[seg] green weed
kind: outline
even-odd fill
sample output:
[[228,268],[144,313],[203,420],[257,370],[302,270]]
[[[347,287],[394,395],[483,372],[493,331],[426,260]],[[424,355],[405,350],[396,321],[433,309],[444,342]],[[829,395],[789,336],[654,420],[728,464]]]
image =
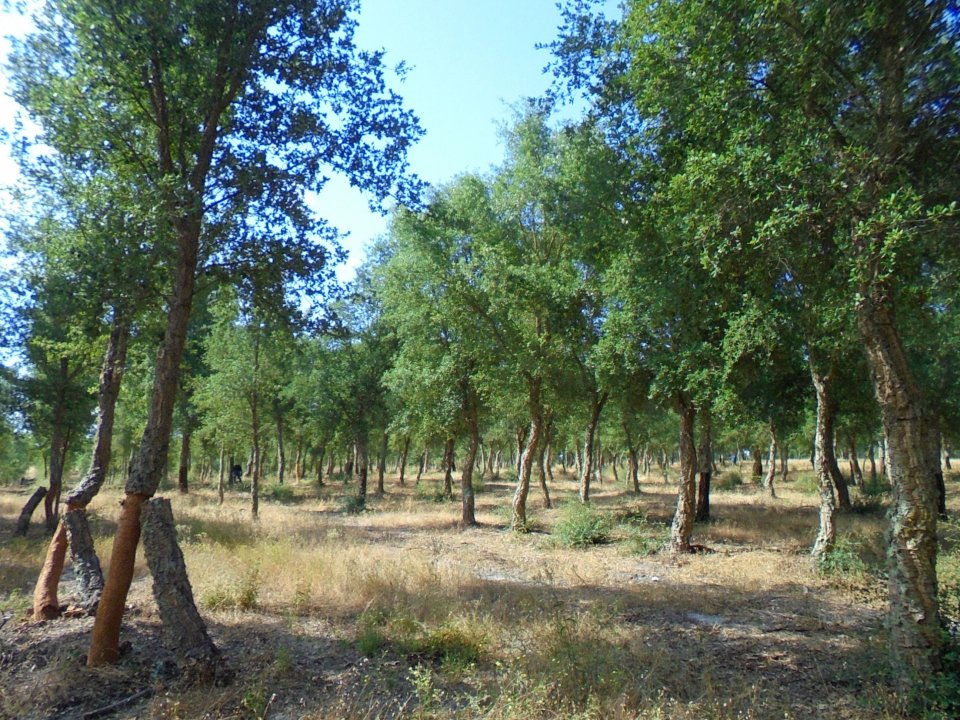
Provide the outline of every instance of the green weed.
[[560,516],[553,528],[553,534],[561,544],[568,547],[582,548],[609,542],[611,538],[611,523],[608,517],[588,504],[574,501],[566,504],[562,509]]

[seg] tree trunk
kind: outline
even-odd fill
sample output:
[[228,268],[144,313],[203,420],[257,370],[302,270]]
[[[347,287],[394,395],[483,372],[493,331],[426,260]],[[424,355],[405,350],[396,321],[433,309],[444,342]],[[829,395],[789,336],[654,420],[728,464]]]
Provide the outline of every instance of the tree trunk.
[[670,549],[674,553],[688,552],[694,523],[696,494],[697,456],[694,438],[694,426],[696,410],[692,402],[682,396],[678,397],[678,411],[680,415],[680,475],[677,505],[671,529]]
[[145,555],[153,580],[153,592],[163,624],[163,635],[165,642],[174,653],[188,682],[212,684],[215,679],[225,677],[220,654],[207,633],[206,627],[196,608],[182,553],[177,542],[174,522],[169,500],[161,498],[147,501],[142,508],[142,520]]
[[[88,472],[77,487],[68,494],[66,500],[68,509],[84,509],[97,494],[105,481],[110,464],[116,404],[122,381],[130,330],[128,322],[118,310],[114,307],[110,333],[105,351],[98,383],[98,407],[96,428],[91,453],[91,464]],[[61,522],[53,536],[44,564],[35,586],[33,614],[36,619],[52,619],[59,615],[58,587],[62,572],[69,536],[68,529]],[[82,585],[85,581],[83,575],[84,567],[78,567],[77,574]],[[100,572],[99,564],[94,554],[92,562],[96,564],[96,573]],[[98,582],[102,590],[102,574]],[[92,583],[98,583],[96,579],[87,579]]]
[[789,469],[788,465],[789,453],[789,449],[785,443],[782,443],[780,449],[780,480],[785,483],[788,478]]
[[285,459],[286,461],[284,442],[283,413],[281,405],[279,401],[275,399],[273,406],[277,440],[277,470],[278,484],[284,484],[285,476]]
[[751,474],[754,481],[759,482],[763,476],[763,468],[761,456],[762,455],[761,451],[758,447],[754,447],[751,449],[752,459],[752,469]]
[[443,496],[448,499],[452,498],[452,482],[454,449],[455,439],[449,436],[445,443],[443,458],[444,479]]
[[848,433],[847,438],[847,443],[849,455],[850,470],[851,480],[853,484],[862,488],[864,484],[864,479],[861,467],[858,461],[858,453],[856,445],[856,439],[853,433]]
[[776,427],[772,419],[769,421],[770,443],[768,457],[768,464],[767,473],[764,479],[764,486],[768,491],[772,498],[776,498],[776,494],[774,484],[774,479],[776,475],[776,466],[778,451],[778,440]]
[[32,515],[36,508],[44,498],[49,490],[45,487],[38,487],[25,504],[19,516],[14,534],[16,536],[25,537],[27,533]]
[[889,581],[891,644],[894,666],[904,687],[909,687],[917,679],[927,681],[942,668],[943,643],[938,601],[936,572],[939,457],[931,453],[936,445],[921,394],[907,360],[888,300],[876,301],[866,293],[857,306],[858,323],[866,349],[876,395],[880,409],[889,456],[888,473],[892,487],[891,536]]
[[73,566],[77,578],[78,594],[78,604],[91,614],[96,612],[104,587],[104,579],[100,563],[95,551],[93,540],[90,532],[85,509],[69,509],[64,518]]
[[601,393],[593,392],[592,397],[590,418],[585,433],[583,463],[580,485],[579,498],[582,503],[589,503],[590,484],[595,462],[595,444],[596,432],[602,411],[608,397],[607,392]]
[[875,444],[872,439],[868,446],[868,452],[867,457],[869,468],[869,476],[871,485],[875,486],[878,481],[878,474],[875,456]]
[[387,458],[388,446],[388,436],[386,430],[384,430],[381,441],[378,458],[378,468],[377,495],[382,496],[385,494],[385,489],[384,482]]
[[480,442],[478,419],[477,399],[469,392],[465,410],[468,433],[468,443],[466,455],[463,462],[461,477],[461,494],[462,504],[461,523],[463,527],[473,526],[477,524],[475,513],[475,496],[472,481],[473,470]]
[[225,447],[221,445],[219,454],[218,493],[218,504],[222,505],[224,501],[226,474],[226,462]]
[[542,379],[537,377],[529,379],[528,396],[528,407],[531,418],[527,441],[520,458],[517,485],[514,495],[512,506],[512,529],[517,532],[527,532],[527,521],[526,504],[529,490],[532,467],[535,460],[542,430],[542,418],[541,395]]
[[818,559],[822,559],[833,549],[836,536],[835,518],[836,506],[834,493],[835,484],[832,476],[830,458],[833,447],[833,410],[830,392],[833,379],[832,370],[826,374],[821,373],[811,359],[811,375],[817,399],[815,442],[815,460],[820,501],[818,534],[812,549],[813,556]]
[[355,444],[355,448],[357,464],[358,484],[358,495],[359,505],[362,509],[366,505],[369,457],[367,446],[368,440],[366,433],[361,433],[357,438]]
[[401,486],[405,485],[405,472],[408,454],[411,442],[410,436],[405,436],[400,455],[399,468],[399,477],[398,481]]
[[295,451],[295,463],[294,467],[295,475],[295,483],[300,484],[303,474],[303,441],[302,437],[297,437],[297,441]]
[[185,419],[181,437],[181,448],[178,475],[178,489],[181,494],[187,494],[189,491],[189,482],[188,478],[190,462],[191,427],[188,419]]
[[710,517],[710,492],[713,466],[711,459],[713,455],[712,442],[712,416],[709,406],[700,410],[700,423],[699,446],[697,450],[699,469],[699,475],[695,521],[706,522]]
[[427,457],[427,449],[425,448],[419,458],[418,469],[415,480],[415,485],[419,485],[422,475],[424,471]]
[[259,494],[261,475],[261,456],[259,404],[258,394],[255,390],[251,395],[251,412],[253,471],[251,477],[251,488],[250,492],[251,504],[251,517],[256,522],[259,517]]

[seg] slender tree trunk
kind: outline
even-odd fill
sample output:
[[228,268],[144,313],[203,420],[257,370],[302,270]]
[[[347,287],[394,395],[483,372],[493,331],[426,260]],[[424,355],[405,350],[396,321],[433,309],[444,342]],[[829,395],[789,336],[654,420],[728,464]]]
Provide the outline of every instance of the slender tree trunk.
[[452,498],[452,490],[453,460],[455,439],[451,437],[445,441],[444,452],[442,461],[444,473],[444,479],[443,496],[446,498]]
[[752,469],[751,473],[753,480],[759,482],[763,477],[762,454],[760,448],[756,447],[751,448],[752,462]]
[[369,455],[367,446],[368,442],[368,437],[364,431],[357,436],[355,444],[355,448],[357,464],[358,484],[358,497],[360,507],[365,507],[367,496],[367,488],[369,464]]
[[780,480],[785,483],[788,478],[789,468],[788,464],[789,456],[789,449],[785,443],[782,443],[780,449]]
[[219,455],[218,482],[218,504],[222,505],[224,501],[226,474],[226,460],[225,447],[221,444]]
[[529,490],[532,467],[535,460],[542,430],[542,416],[541,395],[542,379],[538,377],[529,378],[528,393],[528,407],[531,418],[527,441],[520,458],[517,486],[514,495],[512,506],[512,530],[524,533],[527,529],[527,519],[526,506]]
[[595,464],[595,444],[596,432],[602,411],[608,397],[606,392],[601,393],[593,392],[592,397],[590,418],[585,433],[582,473],[580,479],[579,499],[583,503],[589,503],[591,477]]
[[387,459],[388,445],[389,438],[385,429],[382,435],[378,458],[378,468],[377,495],[382,496],[385,494],[385,489],[384,482]]
[[427,458],[427,449],[425,448],[421,454],[419,458],[418,465],[418,469],[415,480],[415,485],[419,485],[422,476],[425,469],[426,462]]
[[259,415],[259,400],[257,392],[255,390],[251,396],[251,412],[252,432],[253,454],[253,472],[251,478],[251,516],[254,521],[259,520],[259,494],[261,474],[261,457]]
[[772,498],[776,498],[776,494],[774,484],[774,479],[776,475],[776,466],[778,451],[778,443],[777,430],[774,422],[771,418],[769,422],[770,442],[768,457],[768,464],[767,473],[764,479],[764,486],[768,491]]
[[278,484],[284,484],[286,460],[284,442],[283,411],[281,405],[278,400],[274,399],[274,416],[276,429],[277,445],[277,470]]
[[60,358],[60,374],[62,386],[57,398],[54,413],[51,437],[50,461],[48,491],[44,497],[44,506],[45,522],[47,530],[51,531],[56,528],[59,518],[59,504],[62,487],[62,479],[66,457],[67,445],[66,430],[64,426],[64,416],[66,409],[65,387],[68,381],[68,362],[66,358]]
[[189,420],[185,418],[181,436],[181,448],[178,472],[178,489],[181,494],[187,494],[189,491],[189,483],[190,451],[191,437],[192,433]]
[[405,485],[405,472],[408,454],[411,442],[410,436],[405,436],[400,455],[399,466],[399,477],[398,481],[401,486]]
[[303,441],[302,437],[298,436],[295,451],[295,463],[294,467],[295,475],[295,483],[300,484],[303,474]]
[[830,459],[833,448],[833,410],[830,392],[832,381],[832,373],[822,374],[813,361],[811,361],[811,374],[817,401],[815,441],[815,459],[820,500],[818,533],[812,551],[813,556],[818,559],[824,558],[834,547],[836,535],[835,519],[836,505],[834,492],[836,487],[832,476]]
[[671,529],[670,549],[674,553],[681,553],[690,551],[690,539],[693,529],[695,514],[697,467],[697,457],[694,436],[694,428],[696,409],[692,402],[681,396],[678,400],[678,411],[680,415],[680,475],[677,505]]
[[695,521],[706,522],[710,517],[710,492],[712,477],[712,464],[711,459],[713,455],[712,440],[712,416],[709,406],[700,409],[700,423],[699,446],[697,451],[699,470],[699,475]]
[[480,441],[478,417],[477,399],[473,393],[468,391],[465,395],[465,413],[468,433],[468,445],[461,472],[461,497],[462,503],[461,524],[464,527],[477,525],[475,514],[475,496],[472,481],[472,476]]
[[867,461],[868,459],[870,484],[875,486],[878,481],[878,474],[877,465],[875,457],[875,444],[872,439],[868,446]]
[[16,536],[25,537],[27,533],[32,515],[38,505],[42,502],[48,491],[47,487],[38,487],[25,504],[19,516],[14,534]]
[[853,433],[848,433],[847,438],[847,442],[849,457],[851,480],[854,484],[862,488],[864,484],[864,477],[858,459],[858,453],[856,445],[856,439]]

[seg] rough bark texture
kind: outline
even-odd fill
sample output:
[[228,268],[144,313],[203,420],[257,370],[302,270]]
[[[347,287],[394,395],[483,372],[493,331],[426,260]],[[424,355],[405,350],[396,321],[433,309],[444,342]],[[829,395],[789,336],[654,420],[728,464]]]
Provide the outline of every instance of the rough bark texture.
[[533,378],[529,380],[528,401],[528,407],[531,418],[527,441],[519,460],[519,470],[517,484],[512,503],[512,519],[511,526],[514,531],[523,532],[527,531],[527,519],[526,506],[533,464],[535,460],[542,430],[542,409],[540,399],[542,382],[541,378]]
[[887,443],[888,473],[892,488],[891,533],[889,579],[891,650],[899,681],[906,687],[918,679],[925,680],[941,668],[943,650],[936,577],[938,496],[936,476],[939,470],[939,457],[933,455],[932,428],[920,391],[911,371],[889,306],[866,295],[857,305],[858,323],[866,349]]
[[710,410],[708,406],[700,411],[700,424],[699,445],[697,451],[699,463],[699,474],[695,520],[702,522],[708,521],[710,517],[710,491],[712,476],[713,464],[711,460],[713,456],[712,443],[712,419]]
[[835,451],[835,421],[837,410],[833,394],[834,377],[832,368],[825,372],[817,370],[814,385],[817,395],[818,411],[817,420],[818,424],[816,432],[823,435],[821,440],[815,445],[818,457],[822,456],[822,461],[818,459],[816,463],[824,462],[836,494],[836,504],[840,510],[847,511],[852,508],[847,482],[840,470]]
[[358,480],[358,496],[361,507],[365,505],[367,491],[369,456],[367,445],[368,440],[366,434],[362,433],[357,438],[355,445]]
[[854,435],[852,433],[847,436],[847,444],[849,457],[851,481],[856,485],[862,488],[864,484],[864,479],[861,467],[858,460],[858,452]]
[[670,550],[675,553],[689,552],[690,548],[690,539],[694,525],[697,464],[697,457],[694,439],[694,426],[696,410],[692,403],[682,398],[678,401],[678,409],[680,416],[680,433],[679,437],[680,459],[680,475],[677,505],[671,529]]
[[142,511],[142,523],[145,555],[153,580],[153,592],[163,624],[163,635],[166,643],[174,653],[187,679],[192,682],[210,683],[222,675],[220,654],[207,633],[206,627],[196,608],[182,553],[177,542],[174,522],[169,499],[159,498],[145,502]]
[[96,612],[104,587],[104,579],[100,563],[95,551],[93,539],[89,529],[85,509],[69,509],[64,517],[74,571],[77,577],[78,593],[78,604],[91,613]]
[[378,458],[377,494],[382,496],[385,492],[384,481],[385,477],[389,437],[384,431],[381,441]]
[[819,512],[819,529],[812,551],[813,556],[819,559],[823,558],[834,546],[836,535],[835,519],[836,507],[834,492],[835,487],[830,468],[830,455],[833,445],[833,410],[831,406],[829,391],[831,378],[811,366],[811,375],[816,394],[817,408],[814,455],[820,501]]
[[769,424],[770,439],[770,443],[768,455],[768,464],[766,476],[764,478],[764,485],[771,497],[775,498],[776,496],[774,481],[776,474],[776,467],[778,452],[778,440],[776,427],[772,419]]
[[36,489],[22,509],[18,519],[14,535],[22,537],[26,535],[28,530],[32,515],[36,508],[44,498],[48,491],[46,487],[40,487]]

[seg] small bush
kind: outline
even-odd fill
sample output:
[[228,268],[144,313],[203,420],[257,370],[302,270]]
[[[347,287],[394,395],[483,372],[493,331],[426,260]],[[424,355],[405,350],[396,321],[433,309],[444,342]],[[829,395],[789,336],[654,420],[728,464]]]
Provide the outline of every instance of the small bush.
[[212,610],[220,610],[235,609],[245,611],[255,610],[258,605],[260,579],[258,567],[253,567],[241,578],[232,584],[216,587],[201,598],[201,604],[205,607]]
[[837,536],[834,547],[817,561],[818,570],[822,573],[828,575],[838,575],[861,574],[867,573],[870,569],[861,557],[859,544],[847,536]]
[[732,470],[716,476],[712,483],[714,489],[720,491],[731,491],[743,485],[743,481],[742,476],[738,470]]
[[289,504],[296,503],[298,499],[293,488],[288,485],[275,484],[267,487],[264,494],[269,500],[283,504]]
[[357,495],[349,495],[342,500],[339,507],[340,512],[344,514],[351,515],[362,514],[366,509],[366,499]]
[[572,502],[565,505],[557,522],[554,527],[554,534],[562,545],[570,547],[581,548],[609,542],[611,537],[611,524],[608,518],[590,505],[578,502]]

